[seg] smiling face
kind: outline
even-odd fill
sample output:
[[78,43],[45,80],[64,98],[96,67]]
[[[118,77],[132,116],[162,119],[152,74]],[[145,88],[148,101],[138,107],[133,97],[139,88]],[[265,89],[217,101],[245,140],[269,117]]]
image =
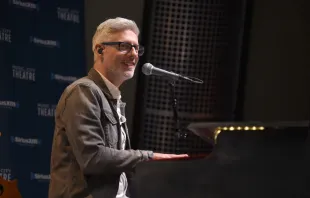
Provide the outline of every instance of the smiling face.
[[[137,53],[133,47],[130,52],[119,51],[119,45],[104,45],[103,50],[102,57],[103,55],[102,68],[103,72],[106,78],[110,80],[111,82],[117,86],[121,85],[124,81],[133,77],[136,66],[139,58]],[[138,37],[133,31],[129,30],[125,30],[112,34],[109,38],[109,42],[127,42],[133,45],[138,45]]]

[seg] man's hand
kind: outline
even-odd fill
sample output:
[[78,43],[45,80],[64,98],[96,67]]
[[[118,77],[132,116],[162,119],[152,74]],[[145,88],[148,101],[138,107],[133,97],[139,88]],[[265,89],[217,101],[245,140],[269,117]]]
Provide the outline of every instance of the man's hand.
[[168,154],[158,153],[154,153],[153,156],[152,160],[163,160],[176,159],[180,159],[187,158],[190,156],[186,154]]

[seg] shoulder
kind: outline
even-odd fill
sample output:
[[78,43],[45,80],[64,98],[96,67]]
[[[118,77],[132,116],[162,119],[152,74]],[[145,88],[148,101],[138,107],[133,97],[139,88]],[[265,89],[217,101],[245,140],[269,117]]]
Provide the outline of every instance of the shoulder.
[[[63,101],[68,99],[69,98],[78,98],[82,99],[82,98],[86,97],[85,99],[90,97],[91,98],[97,98],[97,100],[101,100],[106,97],[102,92],[99,86],[91,79],[86,76],[75,81],[66,87],[61,96],[60,101]],[[80,97],[81,95],[85,96],[81,98]]]
[[86,77],[81,78],[75,81],[68,86],[66,88],[64,92],[68,95],[69,95],[74,91],[83,88],[82,90],[85,90],[98,93],[100,92],[100,88],[98,87],[94,81],[86,76]]

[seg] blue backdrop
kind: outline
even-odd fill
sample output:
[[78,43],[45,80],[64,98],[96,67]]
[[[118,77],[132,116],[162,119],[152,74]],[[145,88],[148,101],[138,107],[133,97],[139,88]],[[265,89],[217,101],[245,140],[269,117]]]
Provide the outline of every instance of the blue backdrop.
[[43,1],[27,0],[1,0],[0,5],[0,120],[0,176],[7,180],[18,180],[18,188],[23,198],[47,197],[50,174],[50,156],[54,125],[54,115],[55,107],[63,90],[69,83],[86,74],[86,67],[84,57],[84,0],[47,0]]

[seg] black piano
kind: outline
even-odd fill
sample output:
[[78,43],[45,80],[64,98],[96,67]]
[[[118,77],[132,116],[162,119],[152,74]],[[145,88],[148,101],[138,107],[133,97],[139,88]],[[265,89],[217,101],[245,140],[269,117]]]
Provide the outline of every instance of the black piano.
[[188,126],[189,131],[202,138],[207,143],[213,145],[212,152],[201,158],[192,157],[182,160],[151,161],[142,163],[137,166],[133,182],[133,198],[226,198],[230,197],[247,198],[273,198],[277,197],[282,198],[310,198],[310,165],[309,161],[310,141],[308,137],[309,129],[309,121],[303,122],[284,122],[270,123],[256,122],[238,123],[234,122],[200,123],[193,123]]

